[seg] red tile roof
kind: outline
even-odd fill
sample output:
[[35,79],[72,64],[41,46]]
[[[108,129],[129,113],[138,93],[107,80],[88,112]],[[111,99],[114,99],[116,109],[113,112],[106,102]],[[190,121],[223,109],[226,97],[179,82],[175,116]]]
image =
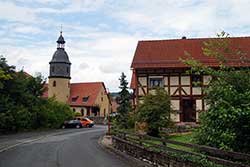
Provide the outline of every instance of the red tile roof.
[[[93,106],[95,102],[99,92],[104,85],[104,83],[102,82],[93,82],[89,83],[72,83],[70,89],[70,93],[69,104],[73,106]],[[89,97],[86,103],[82,101],[83,97]],[[71,98],[78,97],[76,101],[77,102],[73,102]],[[105,87],[104,88],[105,90]]]
[[[219,38],[198,38],[196,39],[185,39],[163,40],[143,41],[139,41],[136,49],[134,57],[132,63],[131,68],[135,69],[142,68],[182,68],[187,66],[183,64],[180,60],[180,58],[185,58],[185,52],[187,52],[195,59],[200,61],[204,64],[209,66],[214,67],[218,66],[218,62],[214,58],[205,56],[202,51],[202,47],[204,47],[204,43],[212,39],[216,40]],[[240,48],[246,55],[246,57],[250,58],[250,37],[237,37],[235,38],[228,38],[230,42],[230,46],[236,47],[240,47]],[[243,65],[239,63],[239,58],[234,57],[233,59],[231,56],[229,61],[231,65],[236,66],[250,66],[249,62]]]
[[44,99],[48,98],[48,84],[44,84],[44,91],[42,97],[42,98],[46,98]]
[[[101,88],[103,87],[105,91],[106,96],[107,94],[106,89],[104,83],[102,82],[90,82],[88,83],[71,83],[70,86],[70,95],[68,103],[69,101],[70,106],[91,106],[95,105],[95,102],[99,92],[100,92]],[[42,97],[44,98],[48,98],[48,84],[45,84],[45,91]],[[88,96],[88,100],[85,102],[83,102],[83,98]],[[72,101],[72,98],[76,98],[76,102]]]
[[130,87],[132,89],[136,89],[136,79],[135,72],[133,71],[131,80]]

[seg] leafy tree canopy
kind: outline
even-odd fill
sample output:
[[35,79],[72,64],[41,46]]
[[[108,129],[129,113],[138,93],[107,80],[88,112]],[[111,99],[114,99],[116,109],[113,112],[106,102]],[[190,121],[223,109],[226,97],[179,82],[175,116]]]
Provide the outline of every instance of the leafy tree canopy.
[[196,61],[192,57],[183,61],[191,67],[190,73],[205,74],[209,75],[213,78],[205,90],[206,96],[206,102],[209,107],[208,111],[203,113],[200,118],[201,123],[195,135],[195,139],[197,143],[216,147],[223,149],[230,150],[248,152],[250,151],[250,76],[250,72],[249,68],[238,67],[236,68],[231,65],[229,59],[233,57],[237,57],[239,65],[244,65],[247,61],[244,52],[230,43],[229,36],[226,32],[222,32],[217,39],[213,39],[205,43],[204,44],[203,53],[207,56],[216,58],[219,64],[219,68],[215,69],[210,67],[205,66],[200,62]]
[[36,77],[28,76],[22,71],[16,72],[14,66],[9,66],[5,58],[0,57],[0,119],[1,117],[0,126],[0,132],[4,132],[24,130],[30,129],[45,128],[58,128],[63,121],[68,118],[72,116],[70,109],[68,105],[57,102],[53,99],[41,99],[44,89],[44,84],[45,82],[40,75]]

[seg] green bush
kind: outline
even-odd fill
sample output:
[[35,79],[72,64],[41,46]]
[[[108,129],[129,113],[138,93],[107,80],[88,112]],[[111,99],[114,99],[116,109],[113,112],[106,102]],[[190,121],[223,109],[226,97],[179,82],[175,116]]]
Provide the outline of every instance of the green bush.
[[159,136],[160,128],[166,127],[170,125],[171,125],[170,113],[172,112],[170,100],[170,96],[168,95],[164,89],[157,88],[155,94],[149,94],[144,97],[144,99],[143,103],[138,106],[137,113],[137,120],[138,122],[142,122],[147,124],[147,131],[148,135],[154,136],[157,137]]
[[207,102],[210,106],[207,112],[202,114],[201,119],[200,117],[201,124],[196,133],[195,138],[198,143],[216,147],[227,150],[241,151],[246,152],[250,152],[250,86],[250,70],[238,70],[236,71],[231,71],[221,72],[217,75],[217,79],[212,82],[206,90],[207,96]]

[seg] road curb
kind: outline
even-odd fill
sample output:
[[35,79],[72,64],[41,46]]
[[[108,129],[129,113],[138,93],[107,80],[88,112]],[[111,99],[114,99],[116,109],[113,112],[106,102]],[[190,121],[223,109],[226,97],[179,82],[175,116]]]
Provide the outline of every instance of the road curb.
[[110,152],[111,153],[113,153],[124,159],[126,159],[129,164],[134,167],[153,167],[152,165],[139,159],[133,157],[124,152],[122,152],[116,149],[111,145],[107,144],[104,142],[104,138],[106,135],[99,137],[98,143],[102,148]]

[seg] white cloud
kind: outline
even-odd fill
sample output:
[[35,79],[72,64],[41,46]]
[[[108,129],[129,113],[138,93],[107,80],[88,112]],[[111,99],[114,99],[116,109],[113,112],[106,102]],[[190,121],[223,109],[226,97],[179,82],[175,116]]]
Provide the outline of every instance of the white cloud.
[[30,8],[18,6],[13,3],[9,2],[2,1],[1,3],[0,1],[0,19],[11,21],[28,22],[36,22],[38,19],[36,15],[35,14],[34,10],[33,10]]
[[[41,13],[61,13],[59,14],[66,13],[74,13],[81,12],[79,13],[90,12],[95,11],[102,7],[104,4],[105,0],[73,0],[69,1],[65,1],[64,3],[64,6],[61,8],[47,8],[49,7],[41,8],[37,9],[36,12]],[[58,2],[60,2],[59,0]]]
[[86,63],[84,62],[79,65],[79,70],[83,70],[89,68],[89,65]]
[[[152,1],[146,0],[128,0],[124,1],[106,0],[64,0],[60,1],[48,0],[17,0],[12,2],[0,1],[0,24],[3,19],[8,22],[0,25],[0,53],[7,57],[9,64],[16,65],[19,70],[23,67],[29,73],[34,74],[40,71],[44,76],[48,75],[49,67],[49,63],[56,48],[55,42],[57,38],[61,23],[63,23],[64,36],[66,40],[66,50],[72,63],[72,82],[104,81],[111,90],[117,90],[119,85],[119,79],[121,72],[125,72],[129,82],[131,77],[130,65],[135,51],[138,40],[153,39],[157,39],[180,38],[184,35],[188,37],[209,37],[214,36],[216,32],[223,30],[228,31],[233,35],[250,35],[250,20],[248,17],[248,12],[250,5],[248,0],[223,0],[219,1],[215,0],[184,0],[180,1],[172,0],[156,0]],[[103,13],[108,18],[106,23],[104,18],[100,23],[93,22],[93,24],[85,23],[84,20],[95,20],[95,17],[102,17]],[[82,19],[73,20],[75,14],[83,13]],[[84,18],[87,13],[89,18]],[[19,5],[14,3],[18,1]]]

